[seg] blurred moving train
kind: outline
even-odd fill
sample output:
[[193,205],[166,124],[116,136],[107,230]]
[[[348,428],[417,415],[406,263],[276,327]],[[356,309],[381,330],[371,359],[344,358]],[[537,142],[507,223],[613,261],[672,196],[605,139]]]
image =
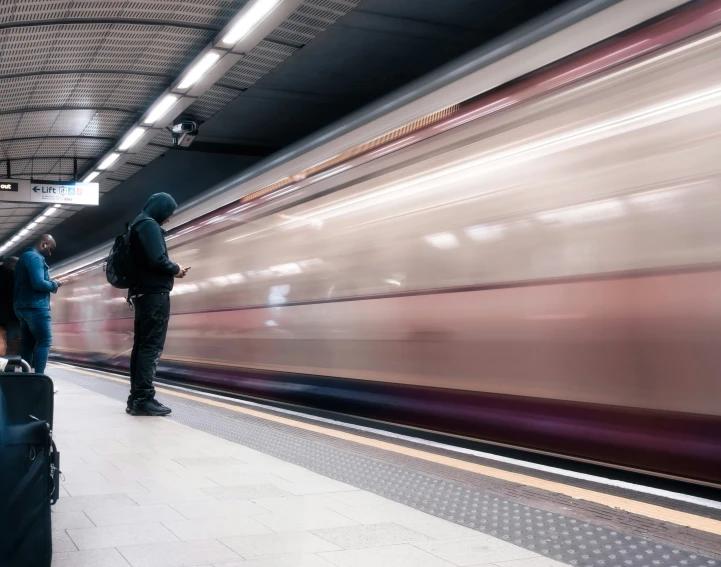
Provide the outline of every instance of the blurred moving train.
[[[717,485],[721,483],[721,26],[721,1],[694,2],[672,13],[493,90],[415,120],[371,140],[359,136],[356,145],[270,183],[274,172],[236,187],[236,201],[214,211],[192,211],[168,233],[171,258],[194,269],[173,291],[171,324],[159,374],[191,384],[338,411]],[[102,263],[70,262],[55,271],[67,283],[52,305],[56,359],[125,369],[132,342],[132,315],[121,292],[106,285]]]

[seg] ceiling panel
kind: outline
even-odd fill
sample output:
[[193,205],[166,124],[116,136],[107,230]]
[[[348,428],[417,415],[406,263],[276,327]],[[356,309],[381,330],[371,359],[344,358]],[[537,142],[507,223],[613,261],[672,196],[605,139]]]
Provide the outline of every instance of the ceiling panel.
[[122,16],[124,8],[127,4],[127,0],[94,0],[92,1],[86,0],[84,1],[73,1],[69,2],[65,12],[64,17],[71,18],[116,18]]
[[97,69],[107,69],[131,71],[136,69],[138,57],[148,52],[156,37],[163,30],[163,26],[141,26],[126,24],[115,24],[109,31],[102,46],[98,51],[90,64],[90,68]]
[[86,138],[81,137],[76,139],[68,151],[68,155],[89,156],[95,156],[104,155],[111,147],[115,140],[112,138],[108,139]]
[[256,82],[260,78],[298,50],[297,48],[272,43],[267,41],[263,41],[253,49],[240,61],[230,69],[220,82],[223,85],[231,86],[238,89],[245,89]]
[[178,75],[183,69],[215,36],[215,31],[191,30],[179,28],[165,27],[153,37],[153,41],[149,44],[147,49],[139,57],[136,53],[136,61],[135,70],[148,71]]
[[35,178],[44,179],[40,176],[47,176],[55,167],[58,162],[58,157],[52,158],[35,158],[25,161],[26,164],[24,168],[20,173],[29,174]]
[[100,181],[100,193],[102,194],[106,193],[114,188],[122,182],[122,181],[105,178],[107,179]]
[[[0,104],[3,111],[10,111],[27,107],[28,103],[34,92],[39,79],[34,76],[29,77],[18,77],[6,79],[0,79]],[[0,130],[3,136],[7,130]]]
[[86,130],[96,114],[95,110],[87,109],[80,109],[76,110],[67,110],[59,111],[56,119],[50,130],[45,134],[53,136],[78,136]]
[[[5,143],[5,151],[6,157],[12,160],[17,160],[34,156],[42,141],[41,139],[33,139],[29,140],[15,140]],[[13,162],[13,170],[17,165]]]
[[163,145],[168,147],[172,146],[172,134],[167,130],[162,130],[152,139],[151,143],[155,145]]
[[2,50],[0,54],[0,75],[34,72],[43,70],[49,55],[49,48],[53,43],[55,36],[62,30],[62,26],[34,26],[32,27],[10,28],[0,30],[0,46]]
[[83,130],[82,135],[86,136],[101,137],[120,137],[135,121],[136,115],[124,112],[112,111],[99,111],[94,113],[93,117],[89,122],[86,128]]
[[[75,83],[67,101],[68,105],[93,108],[105,106],[106,102],[116,88],[118,83],[125,76],[116,74],[104,73],[88,73],[76,75],[78,79]],[[52,79],[57,81],[57,77],[53,75]],[[129,108],[133,108],[133,105],[128,105]]]
[[14,137],[17,125],[21,118],[21,114],[12,114],[8,115],[0,115],[0,140],[5,140]]
[[47,135],[51,129],[60,112],[56,110],[47,110],[49,111],[27,112],[23,114],[15,130],[14,137],[34,137]]
[[31,108],[56,107],[66,106],[69,98],[76,86],[79,76],[74,75],[63,77],[63,81],[58,81],[58,77],[48,76],[43,76],[39,78],[31,95],[26,101],[27,106]]
[[[74,160],[71,156],[66,158],[57,160],[55,164],[48,169],[48,173],[54,174],[56,176],[71,176],[74,171]],[[93,160],[78,159],[78,170],[82,171],[84,167],[89,166]]]
[[125,163],[120,167],[116,170],[111,173],[110,177],[116,180],[124,180],[130,177],[139,171],[143,166],[131,163]]
[[207,120],[239,95],[240,91],[216,85],[210,89],[196,102],[188,108],[187,113],[201,122]]
[[[113,26],[109,24],[78,24],[64,26],[53,35],[51,46],[46,50],[48,54],[43,70],[47,71],[58,70],[70,70],[90,68],[95,56],[104,44],[108,35],[112,30]],[[59,26],[51,26],[55,29]]]
[[15,177],[22,175],[26,168],[27,168],[29,175],[30,169],[31,159],[13,159],[8,151],[8,156],[12,159],[11,163],[12,167],[12,176]]
[[73,138],[49,138],[42,141],[42,142],[35,151],[35,157],[59,157],[65,155],[70,148],[74,140]]
[[130,161],[135,164],[146,165],[162,155],[169,149],[167,146],[151,145],[147,145],[143,150],[132,157]]
[[194,1],[180,0],[165,0],[161,2],[136,1],[125,2],[125,8],[122,15],[126,17],[154,19],[172,19],[178,21],[190,22],[214,26],[221,26],[236,14],[239,9],[245,4],[245,0],[198,0]]
[[[116,77],[111,94],[105,102],[105,106],[115,108],[144,108],[148,103],[147,101],[156,99],[169,85],[172,82],[170,78],[136,75],[122,75]],[[108,80],[106,84],[111,85],[112,81]]]
[[17,0],[13,3],[15,7],[11,21],[27,21],[51,19],[61,17],[66,13],[68,6],[73,2],[70,0]]

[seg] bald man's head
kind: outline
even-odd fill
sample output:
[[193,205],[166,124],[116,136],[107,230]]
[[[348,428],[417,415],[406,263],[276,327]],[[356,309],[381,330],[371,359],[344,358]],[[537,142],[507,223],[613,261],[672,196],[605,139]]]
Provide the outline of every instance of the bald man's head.
[[49,258],[55,250],[56,246],[56,242],[52,236],[48,234],[42,234],[37,240],[34,245],[34,248],[41,254],[45,257]]

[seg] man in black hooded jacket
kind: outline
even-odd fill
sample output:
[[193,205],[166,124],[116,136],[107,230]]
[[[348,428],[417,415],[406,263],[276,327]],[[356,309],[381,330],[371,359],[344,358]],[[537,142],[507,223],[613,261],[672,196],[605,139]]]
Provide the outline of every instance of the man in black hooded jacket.
[[128,399],[126,411],[132,415],[147,415],[160,416],[169,414],[171,410],[156,400],[153,382],[157,366],[164,347],[170,314],[170,302],[169,295],[173,288],[174,278],[183,278],[188,269],[170,261],[164,237],[165,233],[161,226],[169,220],[177,207],[173,198],[165,193],[158,193],[151,196],[140,214],[132,223],[130,242],[131,251],[138,278],[138,285],[129,291],[135,310],[134,337],[130,369],[131,390]]

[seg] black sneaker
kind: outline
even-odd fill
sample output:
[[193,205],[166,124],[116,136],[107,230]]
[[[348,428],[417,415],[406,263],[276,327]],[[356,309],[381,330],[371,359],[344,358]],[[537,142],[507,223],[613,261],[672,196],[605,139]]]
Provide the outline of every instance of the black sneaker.
[[164,416],[170,414],[172,410],[154,399],[149,400],[149,401],[141,403],[136,401],[129,413],[134,416]]

